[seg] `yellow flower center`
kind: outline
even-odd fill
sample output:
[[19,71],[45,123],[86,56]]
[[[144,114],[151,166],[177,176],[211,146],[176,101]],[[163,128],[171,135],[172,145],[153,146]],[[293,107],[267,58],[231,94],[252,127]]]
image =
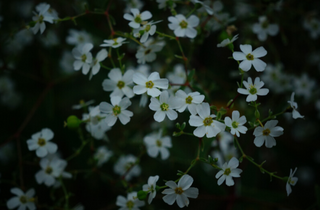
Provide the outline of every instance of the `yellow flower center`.
[[224,175],[227,175],[228,176],[231,172],[230,168],[227,168],[226,170],[225,168]]
[[125,86],[125,83],[122,81],[118,81],[117,86],[120,90],[121,89]]
[[39,138],[38,141],[38,145],[40,146],[44,146],[46,143],[45,139],[41,138]]
[[130,210],[134,207],[134,202],[130,200],[126,203],[127,208]]
[[142,22],[141,15],[140,14],[136,16],[134,20],[136,23],[141,23]]
[[249,53],[250,54],[246,55],[246,58],[249,60],[254,60],[254,56],[253,55]]
[[256,86],[250,85],[249,93],[253,95],[257,93],[257,89],[254,87]]
[[162,142],[160,140],[156,140],[156,144],[159,148],[160,147],[162,146]]
[[210,126],[211,125],[213,121],[211,117],[208,117],[203,120],[204,126]]
[[147,25],[145,29],[146,33],[147,32],[151,29],[151,25]]
[[175,190],[175,193],[180,195],[184,192],[181,187],[177,187]]
[[191,96],[188,96],[186,99],[186,103],[189,104],[191,104],[193,99]]
[[169,109],[169,105],[165,103],[164,103],[160,105],[161,110],[164,111],[168,111]]
[[116,116],[120,114],[121,112],[121,107],[117,105],[115,107],[114,105],[113,112],[115,116]]
[[42,23],[44,18],[43,15],[40,15],[39,19],[39,23]]
[[263,134],[264,136],[268,136],[270,134],[270,130],[269,129],[265,129],[264,131],[263,129]]
[[146,88],[153,88],[154,84],[152,81],[148,81],[147,83],[146,81]]
[[182,20],[179,24],[182,29],[183,29],[187,28],[188,24],[186,21]]
[[232,125],[233,128],[237,128],[239,124],[238,122],[234,121],[233,120]]
[[19,200],[20,200],[21,203],[27,203],[27,197],[25,196],[21,196]]
[[87,57],[84,53],[81,57],[81,59],[84,63],[86,61]]
[[51,167],[47,167],[45,171],[45,173],[50,174],[51,174],[53,170],[52,169]]

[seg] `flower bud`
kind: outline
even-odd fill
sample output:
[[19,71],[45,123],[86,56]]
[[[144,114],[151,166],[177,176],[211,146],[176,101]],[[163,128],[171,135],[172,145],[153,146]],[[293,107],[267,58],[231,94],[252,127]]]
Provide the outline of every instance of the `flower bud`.
[[82,121],[75,116],[76,115],[72,115],[67,118],[67,123],[66,121],[65,126],[67,126],[67,127],[72,129],[77,128],[78,128]]
[[141,190],[139,192],[138,190],[137,196],[139,200],[145,200],[147,196],[148,192]]

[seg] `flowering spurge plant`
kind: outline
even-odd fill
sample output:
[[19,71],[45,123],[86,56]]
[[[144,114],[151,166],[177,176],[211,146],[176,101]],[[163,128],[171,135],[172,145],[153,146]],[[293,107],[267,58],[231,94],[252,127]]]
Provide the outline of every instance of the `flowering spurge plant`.
[[258,38],[260,41],[264,41],[267,39],[267,35],[273,36],[277,35],[279,31],[279,27],[278,24],[270,24],[266,16],[260,16],[259,19],[259,23],[257,23],[253,24],[252,29],[255,34],[257,34]]
[[138,176],[141,174],[141,170],[140,166],[135,163],[138,161],[136,157],[130,154],[129,155],[123,156],[122,155],[114,165],[114,172],[119,175],[124,177],[125,180],[129,180],[134,176]]
[[122,98],[118,96],[113,96],[115,97],[111,97],[111,104],[110,104],[106,102],[101,102],[99,106],[99,108],[101,112],[106,114],[105,121],[106,122],[108,126],[113,126],[116,122],[118,118],[123,125],[125,125],[130,121],[130,117],[134,116],[133,115],[133,112],[126,110],[131,104],[131,102],[128,97]]
[[188,197],[193,198],[197,198],[200,191],[196,188],[191,186],[194,180],[193,179],[190,175],[186,174],[182,176],[177,184],[173,181],[168,181],[164,184],[170,188],[165,190],[161,193],[166,195],[163,198],[164,202],[165,202],[170,205],[173,205],[174,202],[177,202],[177,205],[181,208],[182,208],[189,205],[189,201]]
[[193,134],[198,137],[202,137],[206,136],[207,138],[211,138],[216,136],[219,133],[225,130],[226,126],[226,125],[214,119],[217,116],[213,114],[210,114],[210,107],[208,103],[202,103],[201,105],[197,106],[197,112],[198,116],[196,115],[191,115],[189,121],[190,126],[198,127],[194,130]]
[[192,15],[186,19],[184,15],[180,14],[177,15],[168,17],[168,21],[170,21],[169,28],[174,31],[175,36],[180,37],[181,37],[195,38],[197,34],[196,28],[195,30],[194,27],[198,26],[199,22],[200,21],[198,17],[194,15]]
[[291,97],[290,101],[287,102],[290,104],[290,105],[292,109],[292,117],[295,119],[300,118],[304,118],[304,116],[303,116],[297,111],[298,105],[294,100],[294,96],[295,94],[294,91],[291,95]]
[[152,15],[149,11],[145,11],[141,13],[140,13],[139,9],[134,9],[134,8],[130,10],[133,15],[129,14],[124,14],[124,19],[129,20],[129,26],[135,29],[140,27],[140,24],[143,24],[144,22],[152,17]]
[[247,102],[256,101],[258,95],[260,96],[264,96],[268,94],[269,92],[270,91],[266,88],[261,88],[264,86],[264,82],[259,80],[261,79],[259,77],[255,78],[254,82],[253,84],[252,80],[250,76],[248,79],[248,81],[243,81],[243,85],[244,85],[246,89],[242,88],[239,88],[237,89],[238,93],[245,95],[248,95],[246,99]]
[[18,210],[26,210],[24,209],[35,210],[36,208],[34,201],[35,203],[35,197],[34,199],[35,194],[35,190],[33,188],[28,190],[25,194],[21,189],[17,188],[11,188],[10,192],[15,195],[17,196],[13,197],[7,201],[7,208],[10,209],[14,209],[18,207]]
[[174,97],[169,95],[168,91],[164,91],[160,94],[159,99],[152,97],[151,99],[151,103],[149,104],[149,108],[154,111],[155,111],[154,116],[153,115],[155,121],[160,122],[161,122],[165,119],[166,115],[170,120],[174,120],[177,119],[178,115],[176,111],[174,109],[178,108],[177,107],[177,103]]
[[137,62],[140,64],[144,64],[147,62],[151,62],[155,60],[156,58],[156,52],[160,52],[165,44],[165,42],[161,41],[156,41],[152,38],[149,39],[149,40],[144,43],[144,45],[139,47],[136,54]]
[[94,60],[92,61],[91,66],[92,69],[89,76],[89,80],[91,79],[93,75],[95,75],[99,72],[101,65],[100,67],[100,62],[101,62],[107,58],[108,54],[108,52],[104,49],[103,49],[99,51],[96,56]]
[[139,28],[134,29],[133,32],[134,37],[140,38],[140,42],[143,43],[145,43],[148,39],[150,34],[150,37],[156,33],[156,23],[160,22],[161,21],[157,21],[155,22],[151,21],[147,23],[146,23]]
[[34,34],[35,34],[40,30],[41,35],[44,31],[46,27],[44,20],[45,21],[51,23],[53,23],[54,18],[55,19],[52,15],[48,13],[50,6],[49,4],[46,4],[36,8],[38,13],[34,12],[34,16],[35,15],[32,19],[36,22],[34,26],[34,27],[31,28]]
[[50,141],[54,136],[54,134],[51,129],[47,128],[45,128],[38,132],[32,135],[31,139],[27,140],[28,148],[31,151],[36,150],[36,155],[41,158],[46,156],[48,154],[53,154],[57,152],[58,146],[54,143]]
[[159,152],[161,155],[161,159],[164,160],[168,158],[170,154],[168,148],[170,148],[172,147],[171,138],[168,136],[166,136],[162,137],[162,131],[161,129],[158,133],[145,136],[143,140],[147,148],[147,152],[149,156],[154,158],[158,156]]
[[117,198],[116,205],[122,208],[119,209],[121,210],[137,210],[141,209],[138,207],[141,207],[145,205],[145,203],[144,201],[140,201],[137,197],[137,192],[131,192],[130,194],[129,192],[126,199],[124,196],[119,195]]
[[247,121],[245,116],[241,116],[240,118],[240,114],[239,111],[233,111],[232,114],[232,119],[229,117],[225,117],[224,121],[225,121],[226,126],[230,127],[231,129],[230,133],[233,135],[238,135],[236,136],[240,137],[240,133],[245,134],[248,129],[244,126],[243,126],[246,122]]
[[244,71],[249,71],[253,65],[256,70],[256,71],[260,72],[265,70],[266,66],[267,66],[265,62],[258,58],[265,56],[267,53],[267,51],[263,48],[265,47],[260,47],[252,51],[252,46],[247,44],[244,45],[240,45],[240,48],[242,52],[233,52],[233,58],[238,61],[241,61],[240,65],[239,63],[239,68]]
[[110,40],[106,40],[102,41],[105,43],[100,45],[102,47],[108,47],[117,48],[121,46],[123,46],[121,45],[127,42],[123,42],[127,39],[126,38],[118,37],[119,38],[115,38]]
[[155,198],[156,194],[156,182],[158,181],[159,177],[158,175],[154,176],[150,176],[148,179],[148,183],[143,185],[143,191],[147,192],[149,195],[148,200],[148,204],[151,204],[152,200]]
[[92,60],[92,56],[91,52],[90,52],[93,47],[94,46],[90,43],[86,43],[80,48],[82,49],[77,48],[77,47],[72,50],[73,57],[77,60],[73,62],[74,70],[78,71],[79,70],[82,68],[82,72],[85,76],[89,71],[91,66]]
[[117,68],[113,68],[108,74],[109,79],[105,79],[102,84],[103,88],[103,90],[107,91],[111,91],[113,92],[109,95],[112,97],[116,96],[123,97],[124,95],[129,98],[132,98],[134,95],[132,88],[128,87],[134,83],[132,79],[134,72],[133,70],[129,70],[124,73],[124,75],[122,75],[121,69]]
[[138,72],[136,72],[133,76],[133,82],[137,84],[133,88],[133,92],[138,95],[140,95],[144,93],[146,93],[152,97],[158,97],[161,93],[161,91],[157,88],[164,89],[168,89],[169,84],[168,80],[164,78],[160,80],[160,76],[158,72],[154,72],[152,73],[147,77],[144,75]]
[[218,185],[220,185],[225,181],[227,186],[231,186],[234,185],[234,181],[233,181],[232,177],[240,177],[240,173],[242,173],[242,170],[237,168],[239,166],[239,162],[237,158],[233,157],[227,164],[227,162],[223,164],[222,169],[217,173],[215,177],[218,179]]
[[278,122],[277,120],[270,120],[269,122],[268,120],[264,126],[261,123],[261,127],[259,126],[255,128],[253,135],[255,136],[254,143],[257,147],[261,147],[264,143],[267,148],[271,148],[276,145],[276,142],[274,137],[278,137],[283,134],[283,128],[279,126],[275,126],[279,123]]
[[291,185],[294,186],[295,186],[298,180],[298,178],[296,177],[294,177],[294,175],[297,170],[297,168],[295,168],[295,169],[292,173],[292,169],[290,169],[290,174],[287,180],[286,186],[287,196],[289,196],[291,194],[292,190]]
[[206,96],[202,95],[198,92],[194,92],[187,94],[182,90],[178,90],[175,95],[176,98],[177,108],[178,106],[177,111],[181,113],[182,112],[183,112],[188,108],[189,111],[192,115],[196,115],[197,113],[196,107],[202,103],[205,97]]

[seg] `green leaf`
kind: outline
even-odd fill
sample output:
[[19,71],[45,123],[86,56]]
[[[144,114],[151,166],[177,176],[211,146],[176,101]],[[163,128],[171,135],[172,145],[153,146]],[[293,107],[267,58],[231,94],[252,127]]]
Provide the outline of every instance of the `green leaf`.
[[184,123],[181,125],[181,130],[185,130],[184,129],[186,125],[186,122],[182,122]]
[[260,119],[260,111],[259,113],[258,109],[256,109],[254,114],[255,114],[256,119]]
[[138,190],[137,196],[139,200],[145,200],[147,196],[148,192],[141,190],[139,192]]

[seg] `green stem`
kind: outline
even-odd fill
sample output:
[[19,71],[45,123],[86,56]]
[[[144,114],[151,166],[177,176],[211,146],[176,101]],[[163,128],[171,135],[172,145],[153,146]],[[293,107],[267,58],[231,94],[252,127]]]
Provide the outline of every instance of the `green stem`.
[[161,36],[170,38],[171,39],[177,39],[173,36],[171,36],[160,32],[156,31],[157,34]]
[[60,182],[64,193],[65,195],[65,209],[69,209],[69,193],[68,193],[64,184],[62,180],[62,178],[60,175],[59,180]]
[[101,63],[100,62],[100,66],[105,69],[109,70],[113,69],[105,66]]

